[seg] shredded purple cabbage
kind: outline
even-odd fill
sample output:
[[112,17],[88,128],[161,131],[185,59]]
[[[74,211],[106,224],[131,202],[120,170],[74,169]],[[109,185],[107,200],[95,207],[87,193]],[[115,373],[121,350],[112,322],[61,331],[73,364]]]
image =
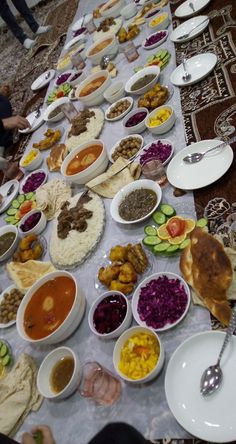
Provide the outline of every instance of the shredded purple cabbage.
[[20,227],[23,232],[26,232],[30,230],[36,226],[39,221],[41,217],[41,215],[40,211],[29,216],[26,220]]
[[143,165],[146,161],[156,159],[158,159],[163,163],[168,159],[171,153],[172,147],[168,144],[163,144],[160,140],[158,141],[153,143],[147,148],[143,150],[143,154],[140,157],[140,164]]
[[146,47],[151,46],[157,43],[161,40],[166,36],[166,31],[162,31],[158,32],[146,39],[144,46]]
[[129,118],[125,125],[127,127],[132,127],[138,124],[144,120],[147,114],[147,112],[137,112],[137,113]]
[[35,172],[37,173],[32,173],[28,178],[22,188],[23,192],[25,193],[34,192],[43,182],[45,178],[45,173],[43,172]]
[[66,82],[70,76],[72,74],[70,73],[64,73],[59,76],[58,77],[56,83],[58,86]]
[[170,279],[166,276],[162,276],[157,279],[154,279],[141,288],[137,308],[138,313],[141,321],[145,322],[147,326],[156,329],[162,328],[169,324],[175,323],[183,314],[187,306],[188,298],[183,283],[178,279]]
[[102,300],[98,305],[94,313],[93,318],[94,326],[98,333],[102,334],[106,334],[112,332],[118,328],[122,323],[126,315],[127,309],[127,304],[123,296],[114,294],[107,297]]
[[79,77],[81,76],[82,72],[79,72],[75,74],[70,80],[70,82],[71,82],[75,80]]

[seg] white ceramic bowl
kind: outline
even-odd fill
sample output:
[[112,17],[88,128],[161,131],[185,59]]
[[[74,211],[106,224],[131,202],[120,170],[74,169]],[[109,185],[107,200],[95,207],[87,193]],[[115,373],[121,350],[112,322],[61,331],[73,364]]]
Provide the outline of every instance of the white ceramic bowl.
[[[72,73],[68,80],[68,83],[73,87],[77,86],[79,84],[83,81],[84,81],[86,77],[86,73],[83,71],[77,71],[76,73],[76,71]],[[71,80],[74,76],[75,74],[79,74],[77,73],[81,73],[79,77],[78,76],[75,80]]]
[[[86,304],[86,300],[81,288],[79,288],[76,280],[72,274],[66,271],[56,271],[49,273],[38,280],[26,293],[21,303],[17,313],[17,321],[16,319],[17,330],[22,339],[30,343],[41,345],[55,344],[60,342],[64,340],[70,336],[79,325],[82,319],[85,309]],[[76,290],[75,291],[75,298],[72,307],[63,323],[53,332],[47,336],[41,339],[35,340],[29,337],[25,331],[24,326],[24,315],[26,307],[31,299],[33,294],[44,284],[48,281],[60,276],[65,276],[70,278],[74,281]]]
[[163,144],[167,144],[171,146],[171,152],[169,156],[162,164],[164,166],[169,162],[172,157],[174,153],[174,143],[167,139],[157,139],[155,140],[154,140],[143,147],[140,152],[139,159],[144,154],[145,150],[149,148],[153,143],[157,143],[158,141],[162,143]]
[[111,86],[107,88],[103,95],[106,101],[112,104],[119,100],[125,96],[125,88],[123,82],[119,81],[121,82],[118,82],[111,84]]
[[[64,160],[61,167],[61,173],[68,181],[79,184],[84,184],[101,174],[105,171],[109,162],[108,156],[103,141],[95,139],[97,140],[91,140],[80,145],[70,153],[67,156]],[[73,158],[81,151],[89,146],[94,144],[101,145],[103,149],[100,155],[96,161],[84,170],[76,174],[72,175],[67,175],[66,171],[68,165]]]
[[[148,115],[149,115],[149,111],[145,108],[144,107],[140,107],[129,112],[125,117],[122,122],[124,128],[128,134],[139,134],[145,131],[146,129],[145,121]],[[145,118],[139,123],[138,124],[131,127],[126,127],[126,124],[129,119],[134,115],[138,113],[139,112],[146,112],[147,114],[146,118]]]
[[[152,17],[148,23],[148,28],[151,33],[161,30],[162,30],[166,29],[169,25],[170,21],[168,14],[168,13],[163,11],[163,12],[160,13]],[[164,20],[163,20],[155,26],[152,26],[151,24],[153,20],[161,16],[162,15],[166,16],[165,17]]]
[[[118,41],[115,36],[109,35],[106,36],[99,39],[88,48],[86,52],[86,57],[90,60],[92,64],[96,65],[100,64],[101,61],[103,56],[108,55],[110,59],[114,58],[118,51]],[[112,41],[104,48],[95,54],[91,55],[90,52],[99,45],[99,44],[108,39]]]
[[[88,320],[89,326],[91,330],[94,334],[100,338],[107,339],[113,339],[118,337],[130,326],[132,319],[132,312],[130,304],[126,296],[122,293],[118,291],[108,291],[96,298],[96,299],[92,305],[89,312],[88,316]],[[118,328],[111,332],[106,334],[102,334],[97,331],[94,325],[93,319],[94,317],[94,313],[98,305],[102,300],[111,295],[119,295],[125,300],[127,308],[127,311],[123,321],[121,324]]]
[[[127,97],[129,96],[122,98],[118,100],[114,103],[106,110],[105,115],[105,119],[108,121],[112,122],[120,120],[129,113],[133,106],[134,101],[132,97]],[[128,100],[126,101],[130,102],[130,106],[121,114],[118,116],[113,118],[109,118],[108,115],[112,109],[116,106],[117,103],[122,101],[123,100]]]
[[[63,346],[55,349],[48,354],[44,359],[40,366],[37,376],[37,386],[38,390],[42,396],[48,399],[55,400],[63,399],[71,395],[77,388],[80,381],[81,376],[82,372],[81,365],[78,357],[76,353],[70,348]],[[73,358],[74,362],[74,370],[71,378],[69,382],[61,392],[57,393],[54,392],[51,387],[50,380],[51,373],[54,367],[59,361],[65,357],[69,357]]]
[[[123,187],[115,196],[112,200],[110,208],[110,211],[112,219],[119,223],[124,224],[133,224],[141,222],[149,218],[153,212],[155,212],[161,201],[162,195],[162,191],[159,185],[155,182],[151,180],[146,179],[142,179],[133,182]],[[157,196],[157,200],[156,204],[150,212],[146,215],[139,219],[130,221],[124,220],[119,214],[119,206],[126,196],[137,189],[149,189],[155,192]]]
[[[109,150],[109,154],[108,154],[110,162],[114,163],[114,161],[112,157],[112,155],[117,148],[121,142],[122,141],[128,139],[130,137],[134,137],[139,139],[141,143],[140,146],[140,150],[139,148],[140,152],[143,146],[144,140],[142,136],[138,134],[134,134],[124,137],[114,144],[110,151]],[[137,154],[136,152],[135,157]],[[131,159],[132,158],[128,159],[131,160]]]
[[18,228],[13,225],[5,225],[1,227],[0,228],[0,236],[1,236],[9,232],[11,232],[15,234],[16,235],[14,240],[10,247],[4,254],[0,256],[0,262],[2,262],[10,258],[15,250],[16,250],[18,243],[19,237]]
[[[161,10],[161,9],[157,7],[154,7],[148,11],[144,16],[144,19],[148,21],[152,20],[153,17],[158,14]],[[150,18],[149,15],[150,13],[154,13],[153,14]]]
[[32,148],[28,151],[34,150],[33,151],[37,153],[37,156],[26,166],[23,165],[23,163],[25,159],[28,154],[28,152],[25,153],[22,157],[19,164],[21,168],[23,168],[27,171],[32,171],[36,169],[40,166],[43,161],[43,156],[41,152],[37,149],[36,148]]
[[100,12],[102,17],[118,17],[120,14],[121,9],[124,5],[125,4],[124,0],[109,0],[100,8]]
[[[174,126],[176,118],[174,110],[171,106],[165,105],[163,105],[155,109],[147,116],[145,120],[145,124],[147,129],[154,134],[160,135],[166,133]],[[149,118],[150,118],[154,117],[159,110],[163,109],[163,108],[171,110],[171,114],[167,120],[161,124],[156,126],[157,127],[151,127],[149,124]]]
[[69,98],[67,97],[63,97],[56,100],[47,107],[44,113],[43,117],[44,121],[51,123],[59,121],[65,117],[64,113],[62,111],[58,113],[55,117],[49,117],[50,113],[62,105],[66,103],[69,103]]
[[168,30],[160,30],[151,34],[148,38],[148,39],[153,36],[157,34],[158,33],[164,33],[164,37],[157,42],[151,45],[147,46],[145,46],[145,44],[147,40],[147,38],[144,39],[142,43],[142,48],[146,50],[151,50],[159,46],[167,39],[168,35]]
[[[103,103],[104,99],[103,93],[111,83],[111,78],[109,73],[105,70],[101,70],[101,71],[90,75],[82,82],[77,86],[75,93],[76,98],[79,100],[87,106],[99,105],[99,104]],[[91,82],[96,79],[101,77],[105,77],[106,79],[101,86],[94,91],[92,93],[82,97],[80,97],[80,93],[83,88]]]
[[21,181],[19,191],[22,194],[26,194],[28,193],[24,191],[23,188],[29,178],[33,175],[39,173],[43,173],[44,175],[44,179],[40,186],[44,185],[46,183],[48,176],[48,172],[44,169],[39,169],[31,172]]
[[[37,209],[34,209],[30,211],[21,219],[18,229],[21,236],[23,236],[28,235],[33,233],[37,235],[43,232],[46,227],[47,223],[47,220],[44,214],[41,210]],[[35,213],[40,213],[41,216],[37,224],[31,229],[27,231],[23,231],[21,228],[21,227],[28,218]]]
[[133,3],[130,3],[122,8],[120,12],[121,16],[125,19],[128,19],[136,15],[138,10],[136,5],[133,1]]
[[[154,331],[161,332],[168,330],[174,327],[182,321],[187,313],[189,308],[191,299],[190,290],[187,284],[184,279],[180,276],[174,273],[168,272],[159,272],[161,273],[156,273],[148,277],[142,281],[136,289],[133,295],[132,300],[132,312],[134,317],[136,321],[140,326],[148,328]],[[165,327],[155,329],[151,327],[147,326],[146,322],[141,320],[137,309],[140,293],[141,288],[147,285],[149,282],[165,275],[169,279],[179,279],[184,288],[187,295],[187,303],[184,311],[182,315],[178,319],[178,320],[171,324],[169,323],[164,326]]]
[[[68,83],[69,78],[74,71],[73,70],[72,68],[71,70],[69,70],[59,74],[56,78],[54,83],[56,88],[57,87],[58,87],[66,83]],[[66,74],[70,75],[69,76],[68,78],[61,83],[59,84],[57,84],[57,82],[61,76],[67,75]]]
[[[154,379],[161,371],[164,363],[164,359],[165,355],[164,353],[164,349],[159,336],[154,332],[147,328],[136,326],[127,330],[120,336],[115,345],[113,353],[113,364],[116,371],[119,376],[124,380],[131,383],[135,384],[139,384],[148,382]],[[146,376],[137,380],[132,380],[134,379],[129,378],[125,375],[119,370],[119,364],[121,351],[125,343],[129,338],[138,333],[144,333],[151,334],[155,337],[159,344],[160,349],[160,353],[159,358],[155,366],[151,372]]]
[[[159,66],[150,66],[144,68],[135,74],[127,81],[125,85],[125,89],[128,94],[139,95],[141,95],[150,90],[157,82],[160,74],[160,70]],[[141,78],[147,75],[153,75],[151,74],[155,75],[154,79],[145,86],[134,91],[131,89],[134,84]]]

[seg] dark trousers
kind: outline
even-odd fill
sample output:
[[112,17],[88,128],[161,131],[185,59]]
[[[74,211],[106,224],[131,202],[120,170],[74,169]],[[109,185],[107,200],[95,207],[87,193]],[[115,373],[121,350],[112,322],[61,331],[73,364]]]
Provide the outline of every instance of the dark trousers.
[[[11,11],[8,5],[6,0],[0,0],[0,15],[14,35],[20,42],[22,45],[27,36],[18,24],[15,17]],[[39,26],[35,20],[32,14],[25,1],[26,0],[12,0],[12,2],[21,15],[25,20],[28,25],[34,34],[36,32]]]
[[[12,110],[11,105],[7,97],[0,95],[0,119],[2,119],[7,118],[12,116]],[[12,144],[12,131],[8,131],[4,130],[5,131],[0,132],[0,146],[8,147],[9,146]]]

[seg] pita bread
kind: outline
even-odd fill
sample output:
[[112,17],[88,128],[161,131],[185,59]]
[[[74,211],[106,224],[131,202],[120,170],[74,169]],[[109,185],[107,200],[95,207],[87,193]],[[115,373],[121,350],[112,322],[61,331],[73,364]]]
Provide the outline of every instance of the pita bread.
[[7,265],[7,270],[11,278],[14,282],[17,287],[22,293],[26,293],[27,290],[32,287],[35,282],[43,276],[55,270],[55,269],[51,262],[45,262],[30,260],[24,263],[18,262],[9,262]]
[[60,170],[62,163],[66,156],[68,152],[68,151],[65,145],[63,144],[58,144],[51,148],[49,158],[48,156],[46,160],[49,171],[53,171],[52,172],[56,171],[60,171]]
[[184,278],[192,287],[198,296],[204,304],[219,321],[224,325],[228,325],[231,314],[231,309],[227,299],[227,292],[232,282],[233,272],[231,262],[224,249],[223,245],[211,235],[205,232],[199,228],[195,228],[190,235],[190,245],[184,249],[180,259],[180,268]]
[[104,197],[109,198],[113,198],[119,190],[128,184],[139,178],[141,173],[141,166],[137,163],[133,162],[130,166],[126,168],[119,173],[116,173],[130,162],[123,158],[119,157],[115,163],[107,170],[107,172],[100,175],[85,185],[91,189],[98,194]]
[[36,191],[36,200],[37,208],[43,211],[47,219],[50,220],[54,218],[60,210],[63,203],[71,197],[72,191],[69,185],[64,181],[60,179],[54,179],[39,187]]

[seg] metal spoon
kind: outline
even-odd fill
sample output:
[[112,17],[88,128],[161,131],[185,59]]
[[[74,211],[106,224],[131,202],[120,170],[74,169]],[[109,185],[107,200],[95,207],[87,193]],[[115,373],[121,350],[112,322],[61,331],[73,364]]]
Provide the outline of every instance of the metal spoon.
[[194,6],[192,2],[189,2],[188,6],[191,8],[194,13],[196,12]]
[[4,202],[6,197],[10,196],[14,190],[15,186],[14,182],[10,187],[5,195],[0,194],[1,199],[2,197],[2,202],[0,203],[0,207],[2,206]]
[[43,79],[42,79],[37,88],[39,88],[45,81],[49,79],[50,75],[50,71],[48,71]]
[[202,25],[207,21],[210,19],[207,18],[205,19],[200,23],[194,27],[187,33],[184,34],[177,38],[175,39],[179,41],[180,41],[189,37],[194,30]]
[[223,354],[236,327],[236,305],[232,311],[230,322],[226,334],[218,359],[216,364],[207,368],[204,372],[201,378],[200,385],[200,391],[203,396],[207,396],[211,394],[217,390],[220,386],[222,382],[223,378],[223,374],[222,370],[220,366],[220,362]]
[[185,157],[183,159],[184,162],[192,164],[195,163],[199,162],[206,154],[219,148],[223,148],[232,143],[236,141],[236,136],[233,137],[227,141],[220,144],[204,152],[200,153],[195,153],[189,154]]
[[191,79],[191,75],[192,74],[188,73],[186,65],[187,60],[186,59],[185,57],[182,62],[184,71],[184,73],[182,77],[183,81],[186,82],[190,80]]
[[110,61],[110,57],[108,55],[104,55],[101,60],[100,65],[100,66],[102,70],[106,69]]

